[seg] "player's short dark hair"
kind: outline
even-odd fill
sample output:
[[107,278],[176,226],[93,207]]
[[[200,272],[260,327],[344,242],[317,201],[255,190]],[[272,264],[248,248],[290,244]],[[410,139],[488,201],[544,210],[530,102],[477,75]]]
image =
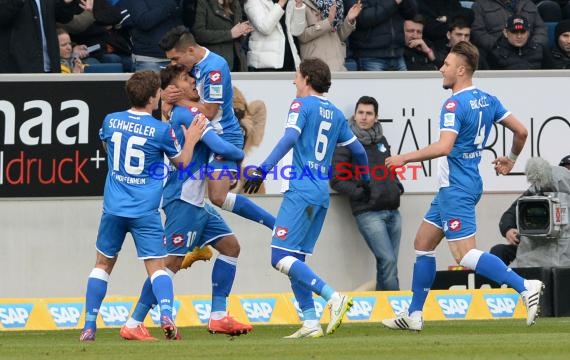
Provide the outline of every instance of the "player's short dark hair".
[[317,58],[307,58],[300,63],[299,70],[302,76],[307,78],[307,82],[313,89],[319,93],[327,93],[331,85],[331,74],[329,66],[322,60]]
[[166,52],[171,50],[175,48],[178,50],[180,50],[197,44],[195,39],[191,32],[185,26],[181,25],[172,29],[163,36],[159,43],[159,47]]
[[125,88],[126,93],[131,106],[136,107],[144,107],[148,104],[151,97],[155,96],[157,91],[160,87],[160,78],[158,74],[150,70],[146,70],[144,71],[140,71],[133,74],[126,83]]
[[355,107],[355,114],[357,109],[360,104],[368,105],[372,105],[374,109],[374,115],[378,117],[378,110],[379,106],[377,101],[374,97],[368,96],[363,96],[358,99],[358,100]]
[[465,41],[461,41],[455,45],[451,48],[450,53],[454,53],[460,56],[464,59],[466,63],[466,67],[469,68],[470,72],[473,73],[477,70],[479,59],[479,52],[477,47],[471,43]]
[[161,88],[164,89],[169,85],[171,85],[177,77],[178,78],[182,74],[186,72],[187,74],[188,69],[185,65],[181,64],[170,64],[160,71],[161,84]]

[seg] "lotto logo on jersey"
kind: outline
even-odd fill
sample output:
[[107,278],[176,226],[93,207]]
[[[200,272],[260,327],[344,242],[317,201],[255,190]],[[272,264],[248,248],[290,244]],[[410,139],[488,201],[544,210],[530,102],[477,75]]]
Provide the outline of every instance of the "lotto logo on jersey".
[[222,82],[222,75],[220,71],[211,71],[209,74],[210,82],[213,84],[217,84]]
[[73,328],[77,326],[80,317],[83,310],[83,303],[58,303],[56,304],[47,304],[48,310],[54,322],[57,327]]
[[457,231],[461,230],[461,223],[460,219],[450,219],[448,223],[449,229],[451,231]]
[[264,298],[262,299],[240,299],[241,304],[250,322],[269,322],[271,318],[275,305],[276,299],[272,298]]
[[369,320],[373,309],[375,305],[376,299],[375,297],[353,297],[353,305],[347,313],[347,317],[351,320]]
[[391,307],[394,313],[394,314],[398,314],[402,312],[407,312],[409,307],[411,303],[412,296],[408,296],[388,296],[388,300]]
[[301,106],[301,103],[297,101],[295,101],[291,104],[290,109],[290,111],[298,112]]
[[171,238],[172,244],[177,247],[179,247],[183,246],[184,242],[184,235],[180,234],[173,234]]
[[448,100],[445,104],[444,106],[447,111],[450,112],[455,112],[457,104],[456,101],[452,100]]
[[108,326],[120,326],[124,324],[128,319],[132,305],[132,302],[106,302],[108,303],[103,303],[99,311],[105,325]]
[[[155,325],[159,325],[160,323],[160,311],[159,306],[155,306],[154,308],[149,311],[152,321]],[[174,305],[172,309],[172,314],[173,320],[176,320],[177,313],[179,312],[180,306],[180,301],[176,300],[174,300]]]
[[275,237],[276,237],[281,240],[285,240],[287,236],[288,232],[288,228],[280,226],[277,226],[275,229],[275,234],[274,232]]
[[459,318],[465,318],[469,308],[471,301],[472,296],[469,294],[464,295],[436,295],[436,299],[439,306],[446,318],[450,318],[454,319]]
[[4,328],[24,328],[33,309],[33,304],[29,303],[22,303],[18,304],[0,304],[0,322]]
[[486,304],[491,314],[495,318],[511,318],[514,314],[515,309],[519,298],[519,294],[484,294],[483,296]]
[[[313,298],[317,319],[321,319],[323,312],[326,307],[326,302],[320,297],[316,298]],[[302,321],[304,320],[304,316],[298,302],[295,298],[294,296],[290,298],[292,303],[293,303],[294,307],[295,308],[300,320]]]
[[192,304],[196,312],[201,323],[203,324],[207,323],[210,317],[211,309],[211,304],[210,300],[192,300]]
[[188,110],[194,115],[196,115],[199,111],[200,110],[196,107],[189,107]]

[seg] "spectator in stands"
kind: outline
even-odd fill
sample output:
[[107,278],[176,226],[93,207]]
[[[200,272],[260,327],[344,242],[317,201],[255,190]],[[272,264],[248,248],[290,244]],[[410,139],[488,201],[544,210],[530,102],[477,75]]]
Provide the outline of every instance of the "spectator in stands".
[[243,11],[239,0],[197,0],[196,11],[196,15],[192,32],[199,44],[220,55],[227,61],[231,71],[247,71],[247,62],[244,47],[247,35],[254,29],[248,21],[243,21]]
[[61,72],[58,40],[56,32],[56,22],[65,23],[72,19],[76,5],[73,0],[0,0],[0,73],[28,73]]
[[566,19],[561,21],[556,25],[555,32],[555,37],[556,39],[554,48],[551,50],[552,58],[552,64],[554,69],[570,69],[570,19]]
[[404,23],[405,46],[404,57],[407,70],[415,71],[420,70],[438,70],[439,67],[436,64],[436,56],[431,46],[429,46],[423,38],[423,31],[425,22],[425,18],[420,14],[418,14],[410,20],[405,20]]
[[133,48],[132,57],[135,71],[146,70],[160,71],[160,68],[169,64],[168,59],[164,57],[164,52],[158,45],[163,36],[171,29],[182,24],[182,15],[178,0],[121,0],[120,4],[129,12],[132,23],[131,32],[131,39]]
[[425,17],[424,38],[431,42],[436,46],[443,47],[447,42],[446,35],[448,31],[448,25],[452,19],[458,16],[462,16],[472,22],[473,18],[473,13],[471,9],[464,8],[461,4],[459,0],[417,0],[418,8],[418,12]]
[[[338,192],[348,196],[353,214],[360,232],[376,259],[376,290],[399,290],[399,284],[397,266],[401,232],[401,217],[398,209],[400,205],[400,197],[404,189],[397,176],[392,176],[380,170],[371,178],[369,194],[359,185],[359,181],[353,178],[341,181],[343,174],[337,170],[344,167],[348,171],[358,165],[348,149],[344,147],[337,147],[333,156],[332,166],[333,172],[330,182],[331,187]],[[390,156],[390,147],[383,133],[381,124],[378,120],[378,103],[375,98],[368,96],[362,96],[357,102],[354,114],[349,121],[350,127],[364,147],[368,157],[368,164],[370,168],[379,167],[384,169],[385,159]]]
[[249,50],[247,53],[247,62],[249,71],[295,71],[300,62],[300,58],[292,36],[285,21],[285,8],[288,4],[288,0],[246,0],[244,6],[244,10],[253,28],[249,38]]
[[[329,67],[331,71],[346,71],[344,64],[346,56],[346,46],[345,42],[349,36],[356,28],[356,20],[362,9],[362,5],[360,1],[350,5],[345,17],[344,12],[344,4],[342,0],[295,0],[295,8],[305,8],[305,14],[296,11],[288,13],[292,18],[287,22],[292,24],[290,31],[293,35],[298,37],[301,60],[312,58],[318,58],[324,61]],[[305,23],[302,18],[306,18]]]
[[[410,19],[416,14],[417,6],[414,0],[365,0],[355,30],[350,36],[349,41],[350,51],[358,66],[358,70],[373,71],[385,71],[389,70],[406,71],[406,66],[403,55],[405,47],[403,25],[404,19]],[[344,0],[347,8],[359,0]]]
[[488,57],[490,68],[496,70],[518,70],[541,69],[550,69],[552,65],[550,50],[543,44],[532,42],[530,26],[528,21],[524,16],[514,15],[508,19],[505,27],[503,31],[504,36],[498,39],[496,43],[489,52]]
[[80,57],[73,53],[73,47],[69,33],[65,29],[61,28],[57,28],[57,32],[59,44],[61,72],[66,74],[75,73],[82,73],[84,70],[84,65],[81,60]]
[[529,42],[541,44],[545,46],[548,44],[547,30],[543,21],[538,12],[536,5],[530,0],[476,0],[473,5],[474,21],[472,25],[472,42],[480,48],[488,52],[503,35],[503,29],[508,18],[514,15],[520,15],[526,18],[528,21],[529,30],[532,35]]
[[[436,59],[435,61],[438,68],[442,67],[444,59],[445,59],[453,46],[461,41],[465,41],[470,42],[471,28],[471,21],[464,16],[458,15],[451,19],[449,23],[449,29],[446,35],[447,43],[442,46],[437,46],[434,50]],[[479,49],[480,56],[477,70],[488,70],[489,68],[486,58],[486,54],[483,49]]]
[[[516,257],[518,246],[520,242],[520,236],[517,228],[516,213],[516,209],[518,197],[505,212],[502,216],[499,223],[499,227],[501,234],[506,240],[507,244],[499,244],[495,245],[490,249],[490,253],[498,257],[508,266]],[[570,154],[560,160],[559,166],[564,167],[570,171]],[[533,189],[528,189],[520,196],[529,196],[534,194]]]

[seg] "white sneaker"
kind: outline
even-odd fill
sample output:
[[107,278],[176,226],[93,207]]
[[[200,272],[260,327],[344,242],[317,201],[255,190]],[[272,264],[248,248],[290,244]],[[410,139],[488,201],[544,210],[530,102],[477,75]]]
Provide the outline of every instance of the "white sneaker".
[[312,328],[306,327],[304,324],[301,328],[294,333],[288,336],[285,336],[284,339],[288,339],[309,338],[317,338],[322,337],[324,336],[323,331],[320,325],[316,327]]
[[328,305],[330,309],[330,320],[326,330],[326,334],[329,335],[335,332],[337,328],[341,325],[343,318],[347,311],[351,308],[353,304],[353,300],[350,296],[341,294],[339,300],[334,301],[333,299],[329,300]]
[[528,326],[533,325],[538,314],[540,309],[539,303],[542,292],[544,285],[542,281],[538,280],[526,280],[527,285],[526,290],[521,293],[523,302],[527,310],[527,317],[526,322]]
[[398,314],[399,315],[395,318],[382,320],[381,323],[385,326],[391,329],[397,330],[401,330],[420,331],[423,329],[423,322],[422,318],[412,318],[406,312]]

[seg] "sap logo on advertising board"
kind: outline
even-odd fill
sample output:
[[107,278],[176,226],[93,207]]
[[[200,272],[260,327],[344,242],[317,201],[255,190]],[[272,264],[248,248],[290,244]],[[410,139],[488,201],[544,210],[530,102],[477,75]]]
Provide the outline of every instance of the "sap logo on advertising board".
[[[326,301],[320,297],[316,297],[318,298],[313,298],[317,319],[320,319],[326,306]],[[296,297],[292,297],[291,300],[295,308],[300,320],[302,321],[304,320],[304,316],[298,302],[295,298]]]
[[391,307],[395,315],[403,312],[407,312],[408,309],[411,303],[412,296],[408,296],[388,296],[388,300]]
[[55,304],[48,304],[48,309],[51,316],[54,322],[57,327],[76,327],[83,310],[83,303],[57,303]]
[[353,297],[353,305],[347,313],[347,317],[351,320],[369,320],[376,301],[376,297]]
[[250,322],[269,322],[271,318],[275,305],[276,299],[272,298],[266,298],[264,299],[240,299],[243,308]]
[[33,308],[33,304],[29,303],[21,303],[19,304],[0,304],[0,321],[5,328],[21,328],[25,327],[28,319],[30,315]]
[[469,308],[471,301],[472,295],[469,294],[465,295],[436,295],[437,302],[446,318],[465,318]]
[[[149,311],[152,320],[155,325],[159,325],[160,323],[160,310],[158,306],[155,306],[154,308]],[[176,320],[176,316],[180,308],[180,301],[178,300],[174,300],[174,305],[172,309],[172,312],[173,320]]]
[[208,322],[210,317],[211,309],[211,304],[210,300],[192,300],[192,304],[196,312],[201,323],[204,324]]
[[484,294],[485,302],[491,314],[495,318],[503,318],[507,317],[509,318],[513,316],[519,298],[519,294]]
[[103,303],[99,311],[103,320],[104,324],[107,326],[119,326],[124,324],[128,319],[132,306],[132,302],[109,302],[107,303]]

